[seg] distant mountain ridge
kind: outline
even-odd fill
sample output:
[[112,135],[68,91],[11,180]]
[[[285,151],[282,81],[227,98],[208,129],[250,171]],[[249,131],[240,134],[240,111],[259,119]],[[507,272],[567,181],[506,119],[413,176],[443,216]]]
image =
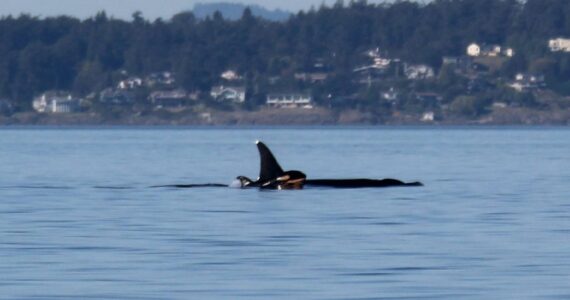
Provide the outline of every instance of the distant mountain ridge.
[[197,3],[192,10],[195,16],[201,19],[211,16],[217,11],[221,13],[225,19],[235,20],[240,19],[244,11],[248,6],[251,10],[253,15],[262,18],[273,21],[285,21],[291,16],[290,12],[285,11],[278,9],[274,10],[270,10],[262,6],[253,4],[249,5],[239,3],[220,2],[216,3]]

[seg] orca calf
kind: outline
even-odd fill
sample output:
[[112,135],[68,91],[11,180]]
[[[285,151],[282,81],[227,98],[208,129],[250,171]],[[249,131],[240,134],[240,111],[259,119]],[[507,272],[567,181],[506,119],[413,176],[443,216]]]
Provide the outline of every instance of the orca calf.
[[387,178],[388,179],[367,179],[363,178],[351,179],[307,179],[303,172],[296,170],[284,171],[279,164],[272,153],[266,145],[260,141],[256,141],[260,156],[260,174],[258,179],[254,181],[245,176],[238,176],[237,179],[241,188],[249,188],[254,187],[264,189],[300,189],[311,186],[318,187],[345,188],[367,188],[413,186],[424,186],[419,182],[406,183],[399,180]]

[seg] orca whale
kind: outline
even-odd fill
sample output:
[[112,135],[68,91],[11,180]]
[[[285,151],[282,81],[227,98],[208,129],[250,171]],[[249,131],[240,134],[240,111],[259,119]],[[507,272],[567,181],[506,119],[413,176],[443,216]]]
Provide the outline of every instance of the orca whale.
[[240,183],[240,187],[245,188],[250,187],[254,187],[270,189],[301,189],[306,181],[306,175],[302,172],[297,170],[285,171],[284,172],[272,153],[266,145],[258,140],[256,142],[260,157],[260,173],[258,179],[254,181],[245,176],[238,176],[237,179]]
[[385,179],[368,179],[364,178],[344,179],[307,179],[306,175],[302,172],[297,170],[284,171],[281,167],[272,153],[266,145],[260,141],[256,141],[260,157],[260,173],[258,179],[254,181],[245,176],[237,176],[241,188],[249,188],[254,187],[264,189],[300,189],[311,186],[316,187],[347,188],[397,187],[406,186],[424,186],[419,182],[406,183],[396,179],[387,178]]
[[[245,176],[237,176],[235,186],[233,183],[230,187],[248,188],[271,189],[283,190],[286,189],[302,189],[306,187],[339,188],[374,188],[393,187],[416,186],[423,186],[422,182],[414,182],[406,183],[396,179],[387,178],[383,179],[352,178],[350,179],[308,179],[303,171],[293,170],[284,171],[268,147],[260,141],[256,141],[257,146],[260,158],[260,168],[259,177],[255,181]],[[185,184],[154,186],[155,187],[188,188],[211,187],[229,187],[225,184],[209,183],[204,184]]]

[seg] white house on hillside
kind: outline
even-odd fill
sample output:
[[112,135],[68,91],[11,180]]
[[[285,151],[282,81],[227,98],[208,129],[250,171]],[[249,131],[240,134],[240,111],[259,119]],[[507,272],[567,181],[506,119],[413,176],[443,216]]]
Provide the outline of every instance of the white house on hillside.
[[233,81],[238,80],[242,78],[236,71],[231,70],[227,70],[220,75],[220,77],[228,81]]
[[433,78],[435,75],[434,69],[431,67],[427,65],[419,64],[421,65],[405,65],[404,68],[404,73],[408,79],[412,80],[421,79],[426,79]]
[[476,43],[471,43],[467,48],[467,55],[474,57],[484,56],[493,57],[503,56],[510,57],[514,56],[514,50],[511,48],[504,48],[499,45],[480,45]]
[[266,101],[267,105],[271,107],[286,108],[300,108],[298,107],[309,109],[313,108],[312,101],[312,97],[309,95],[297,93],[285,93],[281,94],[271,94],[267,95],[267,99]]
[[39,96],[34,99],[32,105],[35,110],[40,113],[69,113],[79,111],[81,99],[72,97],[71,93],[63,92],[57,92],[53,91],[51,92],[47,92]]
[[467,55],[477,57],[475,56],[480,56],[481,52],[481,48],[478,44],[474,43],[471,43],[467,48]]
[[508,57],[513,57],[515,53],[513,48],[506,48],[503,50],[503,54]]
[[432,111],[428,111],[423,114],[421,120],[423,122],[433,122],[435,119],[435,113]]
[[246,96],[246,91],[245,87],[234,87],[226,86],[220,85],[222,86],[216,86],[212,88],[210,94],[215,100],[220,101],[228,101],[236,103],[241,103],[245,102]]
[[551,51],[554,52],[560,52],[558,51],[566,52],[570,52],[570,39],[562,38],[558,38],[556,39],[552,39],[548,41],[548,45]]
[[120,89],[125,90],[138,88],[142,86],[143,85],[143,81],[141,78],[137,77],[130,77],[130,78],[120,81],[118,85],[116,86]]

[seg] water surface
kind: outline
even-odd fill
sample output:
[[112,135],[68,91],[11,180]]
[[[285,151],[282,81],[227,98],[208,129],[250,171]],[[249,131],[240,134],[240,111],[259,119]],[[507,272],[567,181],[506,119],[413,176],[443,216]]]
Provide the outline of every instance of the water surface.
[[[452,129],[392,128],[138,129],[42,129],[0,129],[0,299],[430,299],[570,299],[570,165],[569,160],[570,130],[562,128],[456,128]],[[301,169],[311,178],[349,177],[396,178],[406,181],[422,180],[426,187],[352,190],[314,189],[299,191],[265,191],[222,188],[178,189],[148,187],[163,184],[219,182],[229,184],[237,174],[256,177],[259,167],[255,139],[266,141],[285,169]]]

